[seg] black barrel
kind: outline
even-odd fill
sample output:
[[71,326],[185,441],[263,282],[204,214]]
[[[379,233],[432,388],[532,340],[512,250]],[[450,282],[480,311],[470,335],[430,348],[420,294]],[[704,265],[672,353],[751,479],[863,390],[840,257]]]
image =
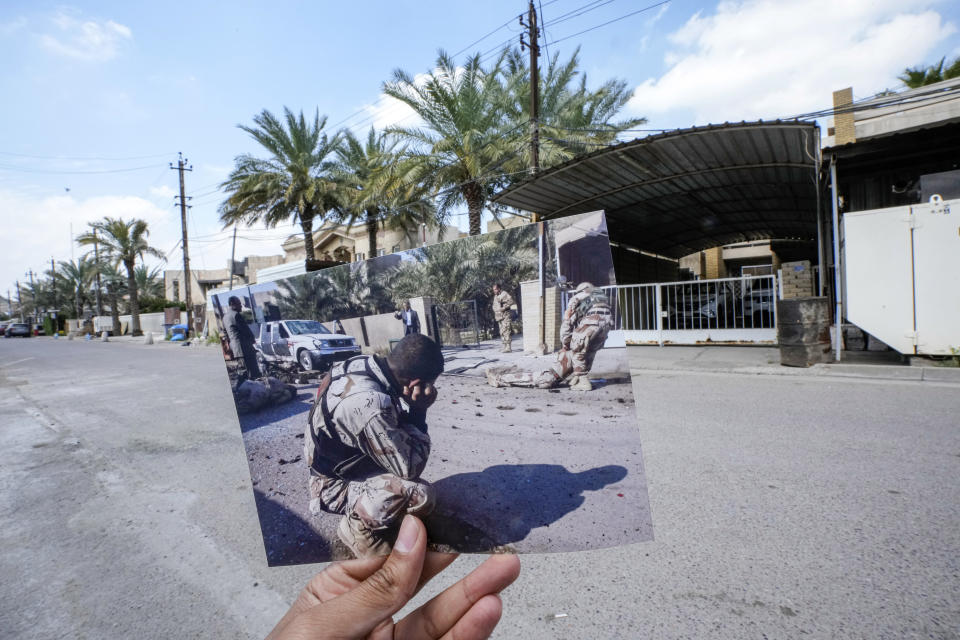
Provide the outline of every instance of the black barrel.
[[777,302],[778,320],[778,330],[781,360],[783,366],[807,367],[829,360],[831,350],[829,301],[828,297],[803,297],[780,300]]

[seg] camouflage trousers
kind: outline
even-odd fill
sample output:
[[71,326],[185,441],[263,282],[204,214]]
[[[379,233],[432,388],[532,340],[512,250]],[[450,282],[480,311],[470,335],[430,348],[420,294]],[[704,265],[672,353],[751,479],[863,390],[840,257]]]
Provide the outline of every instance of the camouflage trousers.
[[504,348],[511,348],[512,342],[511,338],[512,336],[512,322],[511,317],[508,315],[498,320],[498,322],[502,343]]
[[513,386],[547,388],[558,386],[573,375],[583,375],[588,373],[592,367],[596,353],[603,347],[610,327],[605,324],[591,324],[578,327],[572,333],[569,346],[562,349],[557,355],[556,360],[550,368],[537,372],[522,369],[516,366],[494,367],[487,370],[488,383],[494,387]]
[[310,509],[313,514],[325,512],[343,515],[356,514],[363,524],[373,530],[386,529],[396,524],[408,513],[422,517],[432,512],[435,501],[435,490],[423,480],[416,481],[406,480],[394,475],[386,473],[359,481],[349,481],[312,474],[309,480]]

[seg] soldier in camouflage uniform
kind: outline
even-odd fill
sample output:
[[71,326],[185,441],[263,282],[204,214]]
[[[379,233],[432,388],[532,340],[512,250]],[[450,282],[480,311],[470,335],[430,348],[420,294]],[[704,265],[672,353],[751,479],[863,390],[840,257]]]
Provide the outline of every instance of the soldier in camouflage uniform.
[[499,326],[503,346],[501,352],[508,353],[512,351],[512,315],[511,310],[516,304],[511,295],[506,291],[501,288],[499,284],[494,284],[492,290],[494,295],[492,303],[493,315]]
[[585,282],[578,286],[574,295],[570,298],[563,316],[560,333],[562,347],[553,366],[536,374],[516,367],[495,367],[487,370],[488,383],[494,386],[535,386],[539,388],[552,388],[566,381],[573,390],[592,390],[588,375],[596,354],[603,346],[610,330],[614,325],[614,320],[607,297],[601,292],[596,291],[592,284]]
[[309,489],[312,513],[327,512],[342,515],[337,534],[358,558],[389,553],[399,524],[406,512],[423,517],[433,509],[434,497],[432,486],[420,479],[430,451],[430,439],[427,432],[426,411],[436,398],[435,381],[443,370],[443,357],[438,345],[423,334],[410,334],[399,342],[389,356],[357,356],[334,366],[322,381],[309,418],[305,440],[305,458],[310,468]]

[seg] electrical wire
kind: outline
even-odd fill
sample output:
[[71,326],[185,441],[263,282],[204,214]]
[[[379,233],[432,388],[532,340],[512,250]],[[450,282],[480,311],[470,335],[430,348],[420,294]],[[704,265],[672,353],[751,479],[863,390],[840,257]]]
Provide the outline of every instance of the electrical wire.
[[54,160],[88,160],[111,161],[150,159],[160,157],[170,157],[174,152],[162,154],[156,154],[139,156],[117,157],[79,156],[49,156],[37,155],[0,151],[0,155],[37,159]]
[[161,165],[148,165],[121,169],[99,170],[55,170],[33,169],[0,164],[0,170],[21,172],[26,173],[55,174],[75,175],[82,174],[106,174],[130,172],[155,168]]
[[635,15],[648,11],[652,9],[669,3],[671,0],[663,0],[663,1],[656,3],[635,11],[626,14],[608,21],[578,32],[554,40],[547,44],[555,44],[595,30]]

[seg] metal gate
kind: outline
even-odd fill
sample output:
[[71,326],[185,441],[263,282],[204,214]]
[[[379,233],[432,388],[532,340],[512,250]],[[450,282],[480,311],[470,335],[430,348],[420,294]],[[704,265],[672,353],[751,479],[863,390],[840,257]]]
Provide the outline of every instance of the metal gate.
[[469,300],[450,303],[433,305],[432,314],[435,334],[440,345],[445,347],[460,346],[479,343],[480,337],[476,300]]
[[[616,329],[621,330],[626,344],[777,344],[776,305],[779,294],[775,274],[747,277],[603,287],[617,318]],[[565,308],[571,292],[563,292],[563,303]]]

